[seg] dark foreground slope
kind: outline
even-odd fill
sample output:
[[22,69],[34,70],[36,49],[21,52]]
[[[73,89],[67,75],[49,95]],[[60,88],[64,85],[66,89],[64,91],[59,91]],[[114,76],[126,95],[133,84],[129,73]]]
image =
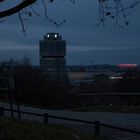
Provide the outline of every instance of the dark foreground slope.
[[0,118],[0,140],[102,140],[100,138],[96,138],[96,139],[92,136],[86,135],[81,134],[70,129],[65,128],[62,126],[50,125],[36,122],[32,122],[20,120],[11,119],[7,118]]

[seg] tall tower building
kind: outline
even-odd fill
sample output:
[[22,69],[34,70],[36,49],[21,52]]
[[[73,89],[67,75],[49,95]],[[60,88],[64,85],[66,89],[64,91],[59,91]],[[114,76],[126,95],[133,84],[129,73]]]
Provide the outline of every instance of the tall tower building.
[[66,41],[64,40],[62,40],[62,36],[57,33],[46,33],[48,34],[44,35],[44,39],[40,41],[40,68],[43,72],[47,76],[49,80],[54,81],[65,81],[66,79]]

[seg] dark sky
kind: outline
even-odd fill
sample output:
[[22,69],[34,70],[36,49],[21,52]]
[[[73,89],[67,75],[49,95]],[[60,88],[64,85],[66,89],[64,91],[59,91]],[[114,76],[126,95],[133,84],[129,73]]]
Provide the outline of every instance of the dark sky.
[[[98,4],[97,0],[77,0],[75,4],[73,4],[67,0],[59,0],[51,4],[48,4],[48,16],[58,21],[65,19],[66,23],[62,26],[58,28],[49,22],[44,20],[44,10],[40,2],[38,6],[33,7],[41,14],[41,18],[34,15],[26,20],[24,15],[23,17],[26,30],[27,37],[23,35],[21,26],[17,14],[0,20],[0,61],[6,60],[10,58],[20,59],[27,55],[31,58],[34,64],[39,64],[39,42],[43,37],[43,35],[49,32],[59,32],[67,42],[67,64],[78,64],[82,65],[91,64],[92,61],[95,64],[107,64],[130,63],[136,63],[140,64],[140,20],[139,16],[140,10],[140,5],[132,10],[130,10],[131,15],[129,16],[130,24],[128,27],[120,28],[112,23],[114,22],[109,19],[104,27],[102,26],[94,26],[98,21]],[[0,8],[3,9],[12,5],[11,3],[7,6],[6,4],[1,5]]]

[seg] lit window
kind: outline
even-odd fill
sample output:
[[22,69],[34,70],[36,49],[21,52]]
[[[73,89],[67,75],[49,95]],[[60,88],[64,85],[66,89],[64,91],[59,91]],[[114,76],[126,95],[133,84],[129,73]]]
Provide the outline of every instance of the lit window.
[[51,35],[47,34],[47,38],[51,37],[49,36]]
[[57,34],[55,34],[54,37],[57,38]]

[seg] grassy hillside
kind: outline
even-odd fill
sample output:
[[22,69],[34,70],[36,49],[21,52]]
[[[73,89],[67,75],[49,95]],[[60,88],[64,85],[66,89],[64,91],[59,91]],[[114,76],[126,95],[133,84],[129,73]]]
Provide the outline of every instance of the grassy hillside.
[[92,136],[81,134],[70,129],[66,128],[65,128],[62,126],[58,126],[45,124],[36,122],[32,122],[20,120],[15,120],[7,118],[0,118],[0,140],[101,140],[100,138],[96,138],[96,139]]

